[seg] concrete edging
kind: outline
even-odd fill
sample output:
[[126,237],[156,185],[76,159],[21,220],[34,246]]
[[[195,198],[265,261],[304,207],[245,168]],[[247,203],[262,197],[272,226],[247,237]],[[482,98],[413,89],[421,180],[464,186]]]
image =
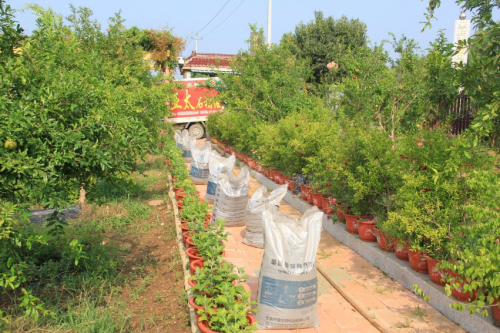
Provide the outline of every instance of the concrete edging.
[[[390,253],[380,250],[376,243],[363,242],[357,237],[347,232],[344,224],[329,220],[325,214],[323,218],[323,229],[338,240],[359,254],[386,274],[397,281],[406,288],[413,292],[413,285],[417,284],[425,294],[430,297],[429,304],[447,318],[456,323],[469,332],[486,333],[499,333],[500,329],[493,325],[491,313],[491,309],[489,309],[489,316],[486,318],[477,313],[470,316],[466,310],[460,312],[449,307],[456,301],[446,296],[444,288],[436,285],[431,281],[429,275],[416,272],[410,267],[409,263],[398,259],[394,253]],[[313,206],[302,200],[297,196],[293,195],[291,191],[288,191],[283,200],[302,213]],[[276,189],[279,185],[255,170],[250,170],[250,175],[271,190]],[[218,152],[225,154],[222,150],[216,146],[212,145]],[[241,166],[245,162],[239,161]]]

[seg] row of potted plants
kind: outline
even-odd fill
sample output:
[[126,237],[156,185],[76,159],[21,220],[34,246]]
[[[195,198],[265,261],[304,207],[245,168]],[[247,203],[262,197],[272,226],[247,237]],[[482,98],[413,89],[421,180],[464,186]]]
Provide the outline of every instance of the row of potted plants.
[[256,321],[252,314],[255,310],[251,308],[254,303],[249,300],[250,295],[241,284],[246,278],[242,271],[237,269],[233,264],[224,260],[224,242],[227,238],[223,220],[218,220],[214,223],[210,223],[211,217],[208,212],[208,204],[200,199],[194,185],[190,179],[179,149],[174,147],[167,161],[170,167],[172,175],[175,195],[181,223],[182,237],[190,263],[189,268],[191,275],[188,280],[192,297],[189,300],[189,305],[195,309],[198,328],[203,332],[252,332],[256,330]]
[[[232,150],[230,141],[217,143],[227,151],[238,153],[243,161],[252,161],[253,168],[279,183],[292,182],[294,175],[289,170],[306,174],[311,183],[300,185],[302,198],[323,209],[329,214],[336,213],[340,221],[345,215],[348,232],[358,233],[367,241],[379,241],[386,251],[394,251],[403,260],[408,260],[416,271],[429,272],[436,284],[445,285],[446,292],[459,300],[452,306],[458,310],[466,308],[471,312],[481,311],[486,316],[488,306],[492,307],[494,316],[498,316],[498,300],[500,296],[500,207],[499,173],[495,170],[496,154],[479,145],[474,146],[462,137],[455,137],[438,128],[418,129],[413,133],[392,138],[378,128],[363,128],[351,120],[341,119],[327,122],[322,119],[315,121],[302,115],[289,119],[285,118],[275,124],[266,124],[266,135],[271,143],[250,148],[246,155]],[[321,132],[322,142],[298,144],[308,138]],[[300,159],[299,167],[289,165],[285,171],[279,169],[281,165],[294,163],[297,154]],[[309,132],[305,134],[297,130],[294,139],[285,140],[293,130],[300,128]],[[225,127],[218,127],[217,131],[224,137]],[[223,117],[219,115],[217,122],[224,124]],[[306,119],[299,123],[297,117]],[[218,126],[209,124],[210,129]]]

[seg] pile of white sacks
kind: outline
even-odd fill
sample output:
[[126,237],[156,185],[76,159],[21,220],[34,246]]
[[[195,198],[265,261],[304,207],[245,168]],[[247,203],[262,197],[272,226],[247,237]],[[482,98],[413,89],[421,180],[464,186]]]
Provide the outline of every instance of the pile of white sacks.
[[234,176],[235,156],[223,157],[213,150],[209,142],[202,146],[197,146],[195,141],[183,132],[176,133],[175,139],[178,145],[183,151],[186,161],[191,161],[191,169],[190,176],[195,184],[208,184],[205,199],[213,204],[212,222],[224,218],[226,227],[246,226],[244,244],[265,249],[259,277],[257,323],[258,329],[291,329],[315,327],[319,325],[319,319],[317,313],[318,285],[315,261],[321,233],[323,213],[314,207],[305,212],[300,219],[279,212],[279,204],[287,192],[287,185],[281,185],[270,193],[264,185],[258,189],[248,201],[249,191],[250,171],[245,165],[241,168],[238,176]]

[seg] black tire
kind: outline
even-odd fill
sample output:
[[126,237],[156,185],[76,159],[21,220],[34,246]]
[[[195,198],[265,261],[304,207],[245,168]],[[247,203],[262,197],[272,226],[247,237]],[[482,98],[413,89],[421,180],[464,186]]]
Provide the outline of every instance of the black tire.
[[201,124],[197,123],[192,125],[189,128],[189,135],[197,137],[195,138],[197,139],[201,139],[205,134],[205,130],[203,126]]

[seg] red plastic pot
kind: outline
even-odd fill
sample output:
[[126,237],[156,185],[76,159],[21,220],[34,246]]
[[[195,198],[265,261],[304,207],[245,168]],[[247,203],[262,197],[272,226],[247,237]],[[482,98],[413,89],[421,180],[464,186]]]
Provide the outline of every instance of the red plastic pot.
[[427,262],[426,255],[424,252],[420,251],[415,251],[409,250],[408,253],[409,262],[412,269],[420,273],[428,273],[428,266]]
[[409,241],[406,239],[400,240],[396,237],[394,240],[394,251],[398,259],[405,261],[409,261],[408,255],[409,247]]
[[187,248],[191,248],[195,247],[195,245],[193,241],[191,236],[187,236],[189,237],[186,237],[185,244]]
[[180,227],[183,233],[188,231],[192,231],[191,230],[189,223],[181,223]]
[[389,252],[394,252],[394,239],[388,236],[377,228],[375,226],[375,230],[377,238],[377,243],[379,247],[382,251]]
[[186,245],[186,241],[187,237],[191,236],[190,235],[190,231],[183,231],[182,234],[182,240],[185,245]]
[[358,220],[358,234],[360,237],[362,241],[369,242],[377,242],[377,239],[375,230],[376,222],[372,220],[367,220],[362,219]]
[[190,263],[190,269],[191,275],[195,275],[196,274],[195,271],[197,268],[202,268],[203,266],[203,261],[199,260],[195,260],[191,262]]
[[326,214],[330,214],[333,213],[333,209],[329,208],[330,204],[331,197],[327,196],[328,195],[323,195],[321,198],[321,203],[322,209]]
[[323,206],[322,201],[323,195],[319,193],[312,193],[312,197],[313,205],[319,208],[319,209],[323,209]]
[[[465,280],[463,276],[449,270],[446,270],[447,275],[448,274],[453,278],[450,283],[452,295],[459,301],[465,302],[469,302],[474,301],[477,297],[477,293],[475,292],[464,292],[463,289],[464,282]],[[452,284],[456,284],[454,283],[459,283],[460,285],[458,289],[453,288]]]
[[[198,249],[194,247],[190,247],[185,250],[186,255],[189,257],[190,262],[197,260],[203,261],[203,257],[198,256]],[[186,242],[187,244],[187,241]]]
[[428,271],[431,281],[436,284],[442,286],[443,286],[447,283],[441,280],[445,277],[445,271],[443,270],[437,270],[436,267],[441,261],[436,259],[431,258],[428,256],[426,256],[428,268]]
[[[197,311],[201,309],[204,310],[204,308],[203,306],[199,306],[195,304],[195,297],[191,297],[188,302],[190,306],[194,308],[194,311],[196,315],[196,317],[197,321],[200,316]],[[189,282],[191,280],[188,280],[188,284]]]

